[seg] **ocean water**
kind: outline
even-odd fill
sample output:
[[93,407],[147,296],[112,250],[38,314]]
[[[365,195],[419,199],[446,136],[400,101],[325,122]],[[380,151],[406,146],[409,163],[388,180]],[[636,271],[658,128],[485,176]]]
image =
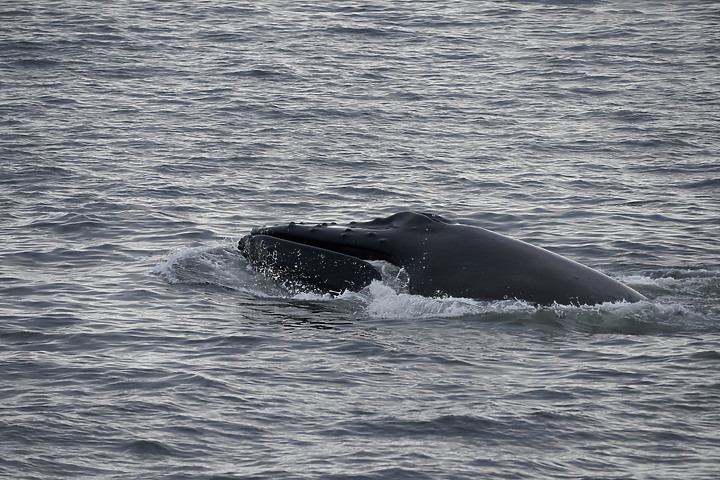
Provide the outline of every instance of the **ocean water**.
[[[715,478],[720,468],[720,11],[717,2],[503,1],[172,2],[0,1],[0,477],[18,479],[98,478],[227,479]],[[434,299],[404,294],[390,276],[360,292],[335,296],[289,293],[250,269],[235,245],[252,227],[279,223],[366,220],[404,210],[427,211],[528,241],[598,269],[644,293],[648,302],[577,307],[536,307],[519,301],[485,302],[456,298]]]

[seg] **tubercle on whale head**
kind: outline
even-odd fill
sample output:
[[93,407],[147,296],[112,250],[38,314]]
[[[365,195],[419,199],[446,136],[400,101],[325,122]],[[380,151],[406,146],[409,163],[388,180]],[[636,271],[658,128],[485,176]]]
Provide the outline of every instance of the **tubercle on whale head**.
[[309,225],[293,223],[279,226],[253,228],[250,234],[240,239],[238,243],[238,248],[245,257],[254,255],[251,251],[253,238],[267,236],[304,246],[350,256],[365,261],[383,260],[401,267],[401,263],[388,248],[389,243],[380,231],[361,231],[348,227],[342,227],[335,224],[321,224]]
[[452,224],[455,223],[439,215],[431,213],[423,213],[408,211],[396,213],[388,217],[382,218],[376,218],[367,222],[350,222],[349,226],[357,228],[376,229],[391,229],[406,228],[415,229],[425,227],[429,228],[441,224]]
[[[413,243],[424,244],[427,240],[427,234],[433,231],[443,229],[452,222],[438,215],[412,212],[400,212],[385,218],[379,218],[366,222],[353,222],[343,225],[335,223],[300,223],[292,222],[283,225],[255,227],[249,235],[266,235],[312,247],[323,249],[356,257],[363,260],[382,260],[401,267],[408,262],[402,260],[410,236],[417,236]],[[248,240],[240,241],[238,247],[242,253]]]
[[253,228],[250,234],[275,235],[282,235],[293,230],[312,233],[326,231],[338,232],[341,228],[348,233],[358,231],[380,232],[384,230],[392,230],[403,229],[415,231],[428,231],[434,227],[453,224],[453,222],[437,214],[405,211],[394,214],[388,217],[381,217],[365,222],[352,221],[344,225],[333,222],[312,223],[296,222],[274,226],[265,226]]

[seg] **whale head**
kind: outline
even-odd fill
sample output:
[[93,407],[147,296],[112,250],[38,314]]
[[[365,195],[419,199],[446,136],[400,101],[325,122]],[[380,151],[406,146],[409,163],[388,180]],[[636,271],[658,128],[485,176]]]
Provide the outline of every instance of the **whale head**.
[[[416,243],[407,237],[424,235],[438,224],[451,223],[437,215],[403,212],[388,217],[366,222],[352,222],[345,226],[329,223],[308,225],[292,222],[286,225],[256,228],[240,240],[238,246],[243,256],[257,269],[294,291],[303,290],[340,292],[347,290],[356,291],[381,278],[380,271],[369,261],[386,261],[402,269],[408,262],[405,252],[408,246]],[[400,242],[395,241],[400,235],[405,239]]]

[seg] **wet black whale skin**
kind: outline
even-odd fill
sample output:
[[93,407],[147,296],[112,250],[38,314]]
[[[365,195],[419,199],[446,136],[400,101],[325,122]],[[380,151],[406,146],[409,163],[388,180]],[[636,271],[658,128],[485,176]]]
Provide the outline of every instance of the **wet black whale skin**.
[[[320,288],[335,289],[348,285],[351,290],[358,290],[378,277],[359,263],[365,260],[385,260],[405,269],[409,278],[409,293],[427,296],[450,296],[487,300],[520,299],[541,305],[558,304],[590,305],[621,301],[633,302],[645,299],[640,293],[593,269],[539,247],[478,227],[453,223],[437,215],[402,211],[389,217],[366,222],[353,222],[347,226],[290,224],[256,229],[240,241],[240,250],[252,264],[261,264],[272,268],[280,251],[286,260],[279,270],[285,274],[309,278],[332,272],[333,280]],[[274,238],[271,254],[256,245]],[[327,258],[331,266],[317,264]],[[292,259],[305,259],[293,264]]]

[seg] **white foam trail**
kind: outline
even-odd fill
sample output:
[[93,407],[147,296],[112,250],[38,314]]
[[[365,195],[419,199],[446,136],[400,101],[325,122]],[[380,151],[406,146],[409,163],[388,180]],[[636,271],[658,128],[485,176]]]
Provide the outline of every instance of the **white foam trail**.
[[525,302],[517,301],[488,302],[464,298],[432,298],[400,292],[383,282],[375,281],[360,292],[345,292],[336,298],[362,303],[366,314],[373,318],[393,319],[412,318],[460,317],[481,314],[491,312],[523,312],[534,311],[535,307]]
[[627,284],[635,286],[653,286],[665,288],[671,288],[679,284],[681,281],[675,278],[669,277],[654,278],[642,275],[627,275],[619,278],[620,281]]

